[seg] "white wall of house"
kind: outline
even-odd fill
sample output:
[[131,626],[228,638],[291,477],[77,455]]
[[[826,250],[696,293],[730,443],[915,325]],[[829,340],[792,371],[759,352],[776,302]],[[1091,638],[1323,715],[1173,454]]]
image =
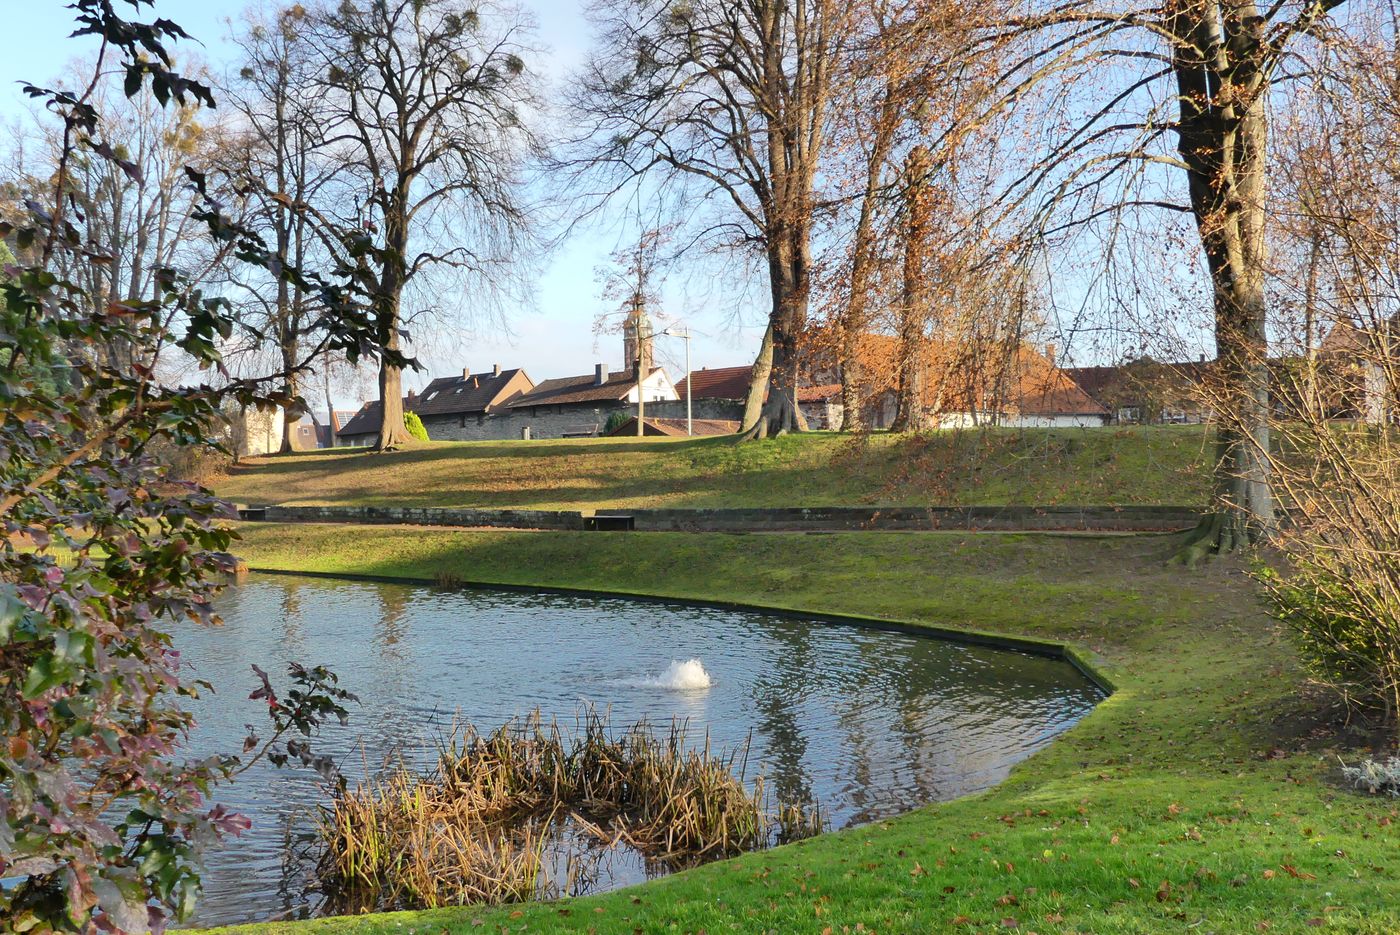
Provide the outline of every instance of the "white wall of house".
[[231,415],[229,422],[229,443],[240,457],[266,455],[280,450],[284,423],[284,415],[281,409],[262,411],[251,407]]
[[[674,385],[663,369],[659,369],[644,380],[641,387],[644,392],[645,402],[677,400],[679,397]],[[635,405],[638,400],[638,387],[634,385],[629,391],[625,400],[629,403]]]

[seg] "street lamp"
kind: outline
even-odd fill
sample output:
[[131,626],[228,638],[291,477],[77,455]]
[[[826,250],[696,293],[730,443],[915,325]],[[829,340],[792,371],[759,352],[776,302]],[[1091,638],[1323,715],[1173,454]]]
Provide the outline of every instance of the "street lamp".
[[688,327],[683,331],[673,331],[669,329],[663,330],[657,333],[658,335],[679,337],[685,339],[686,403],[686,416],[687,436],[693,436],[692,400],[691,367],[690,349],[691,333]]

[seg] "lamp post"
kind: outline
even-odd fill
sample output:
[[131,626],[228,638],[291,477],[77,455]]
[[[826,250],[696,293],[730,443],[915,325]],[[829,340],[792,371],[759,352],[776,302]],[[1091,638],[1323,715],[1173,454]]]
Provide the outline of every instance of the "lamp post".
[[691,370],[690,344],[692,335],[688,327],[683,331],[673,331],[669,329],[658,332],[658,335],[682,337],[685,341],[686,401],[686,418],[687,436],[693,436],[692,399]]

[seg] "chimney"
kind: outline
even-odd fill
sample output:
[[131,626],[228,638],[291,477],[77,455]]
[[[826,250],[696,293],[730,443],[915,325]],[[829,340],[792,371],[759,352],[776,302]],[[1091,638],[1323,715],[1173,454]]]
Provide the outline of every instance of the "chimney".
[[594,386],[602,386],[607,380],[606,365],[603,363],[597,363],[595,369]]
[[471,375],[469,367],[464,367],[462,371],[462,380],[464,381],[468,379]]
[[499,363],[495,363],[497,364],[493,364],[493,376],[499,377],[501,372],[501,368]]
[[1045,347],[1045,356],[1053,367],[1056,363],[1056,345],[1052,343],[1047,343]]
[[407,396],[409,402],[412,403],[416,397],[416,392],[411,387],[408,391]]

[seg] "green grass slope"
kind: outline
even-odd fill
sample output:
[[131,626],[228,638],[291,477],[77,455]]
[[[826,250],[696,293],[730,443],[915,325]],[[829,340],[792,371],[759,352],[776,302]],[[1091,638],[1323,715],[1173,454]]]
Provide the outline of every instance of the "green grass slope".
[[251,459],[214,485],[219,493],[236,502],[262,504],[569,509],[609,507],[736,507],[935,504],[1204,504],[1208,497],[1206,435],[1200,427],[1165,427],[937,432],[918,436],[817,433],[742,444],[730,437],[690,439],[586,439],[562,441],[435,443],[383,455],[351,448]]
[[1400,931],[1400,802],[1355,794],[1337,786],[1337,755],[1355,760],[1357,739],[1312,714],[1317,701],[1305,699],[1293,651],[1260,610],[1247,580],[1228,564],[1192,571],[1164,565],[1179,538],[943,534],[728,535],[474,532],[401,528],[246,526],[241,552],[253,567],[427,578],[446,573],[475,581],[602,589],[867,615],[1069,642],[1097,659],[1120,688],[1083,721],[989,792],[919,809],[902,817],[703,867],[635,888],[583,899],[489,909],[468,908],[253,926],[268,935],[515,932],[854,932],[1225,933],[1326,931],[1379,933]]

